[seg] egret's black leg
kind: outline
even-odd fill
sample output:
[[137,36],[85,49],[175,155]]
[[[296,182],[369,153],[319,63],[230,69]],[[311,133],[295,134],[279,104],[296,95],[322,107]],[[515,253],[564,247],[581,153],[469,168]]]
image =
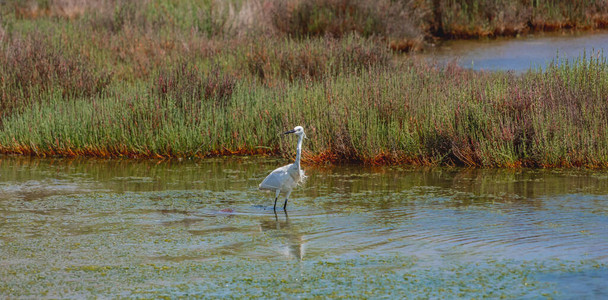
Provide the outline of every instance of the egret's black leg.
[[286,195],[286,196],[283,208],[285,212],[286,209],[286,207],[288,200],[288,199],[291,193],[291,191],[288,191]]
[[280,194],[280,189],[277,189],[276,192],[274,206],[273,208],[276,212],[276,205],[278,198]]

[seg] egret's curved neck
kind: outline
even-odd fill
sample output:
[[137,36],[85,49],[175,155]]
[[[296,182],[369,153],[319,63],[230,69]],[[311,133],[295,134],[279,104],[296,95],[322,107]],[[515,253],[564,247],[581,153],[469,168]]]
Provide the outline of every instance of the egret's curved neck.
[[304,135],[300,135],[298,140],[297,147],[297,152],[295,162],[294,164],[298,167],[298,169],[300,168],[301,152],[302,148],[302,144]]

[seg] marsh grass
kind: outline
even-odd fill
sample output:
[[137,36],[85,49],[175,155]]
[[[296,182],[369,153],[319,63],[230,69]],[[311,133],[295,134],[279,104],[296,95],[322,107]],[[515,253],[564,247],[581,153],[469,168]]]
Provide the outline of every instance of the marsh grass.
[[510,36],[538,31],[554,31],[568,29],[586,30],[591,29],[606,28],[608,15],[608,6],[604,0],[556,1],[500,0],[494,1],[466,0],[462,1],[446,0],[378,1],[373,2],[358,0],[288,0],[286,1],[267,1],[271,4],[270,17],[276,31],[295,37],[305,37],[331,35],[338,37],[354,32],[366,37],[379,36],[394,50],[403,51],[420,50],[424,45],[423,41],[441,39]]
[[83,97],[90,96],[101,93],[111,80],[111,74],[104,70],[96,70],[94,65],[85,57],[75,55],[65,50],[60,46],[55,46],[51,38],[40,33],[35,32],[27,36],[19,36],[8,39],[0,48],[0,75],[2,79],[0,86],[0,122],[2,116],[40,99],[42,95],[55,94],[60,94],[62,98]]
[[380,67],[389,66],[391,55],[388,49],[375,43],[371,40],[364,39],[356,35],[350,35],[342,39],[337,39],[329,37],[309,39],[304,41],[299,41],[292,39],[275,40],[264,43],[251,43],[249,49],[245,55],[245,64],[251,74],[264,81],[273,82],[286,80],[292,82],[299,80],[311,80],[318,81],[328,76],[332,77],[369,69],[373,67]]
[[236,77],[226,74],[221,74],[221,71],[216,67],[207,74],[205,74],[196,67],[191,65],[186,62],[182,62],[172,69],[159,71],[159,75],[155,76],[155,81],[150,84],[153,94],[165,100],[172,99],[180,109],[200,110],[202,102],[207,101],[213,102],[215,106],[226,107],[231,98],[236,81]]
[[441,0],[433,7],[434,23],[431,23],[435,30],[436,35],[446,38],[469,38],[511,36],[534,31],[554,31],[566,29],[589,29],[606,28],[605,20],[608,14],[608,7],[605,1],[527,1],[523,0],[513,1],[504,0],[494,1],[464,0],[466,1]]
[[167,98],[144,84],[118,87],[109,94],[88,99],[64,99],[57,94],[51,99],[34,104],[22,113],[12,115],[5,120],[0,136],[3,151],[43,155],[85,155],[155,157],[185,157],[240,153],[245,154],[273,154],[292,155],[293,141],[281,137],[279,133],[297,124],[304,125],[308,131],[305,158],[309,161],[356,161],[374,163],[400,163],[514,167],[522,166],[563,167],[577,166],[606,167],[608,162],[608,120],[606,99],[608,78],[605,59],[601,57],[552,64],[546,71],[532,71],[521,76],[505,73],[478,73],[451,66],[441,68],[413,61],[401,65],[402,73],[386,67],[335,77],[326,77],[319,82],[301,80],[273,87],[260,84],[254,79],[236,81],[228,100],[222,106],[213,101],[199,101],[199,109],[185,109],[178,94]]
[[[282,8],[293,12],[317,6],[289,7],[257,6],[242,0],[220,5],[213,1],[169,2],[156,0],[103,2],[92,8],[85,6],[76,18],[42,14],[30,15],[2,6],[0,68],[0,152],[34,155],[160,157],[200,157],[231,154],[259,154],[293,156],[294,141],[279,134],[286,129],[302,124],[307,130],[304,158],[307,162],[360,162],[384,164],[453,165],[496,167],[569,167],[573,166],[608,167],[608,65],[602,53],[572,61],[556,60],[544,70],[531,70],[524,74],[473,72],[454,65],[440,66],[391,53],[391,42],[410,37],[393,30],[378,10],[361,1],[316,0],[320,10],[334,18],[323,32],[302,34],[253,31],[258,35],[240,34],[254,30],[249,20]],[[469,1],[476,9],[460,7],[453,12],[466,11],[469,17],[452,17],[457,22],[477,23],[470,17],[492,8]],[[370,18],[380,20],[373,34],[362,31],[359,23]],[[423,10],[416,0],[391,11]],[[448,27],[448,15],[439,15],[445,34]],[[342,27],[331,25],[344,18],[350,21]],[[49,11],[61,11],[52,7],[60,2],[48,1]],[[560,15],[560,8],[544,17]],[[427,19],[432,10],[417,16]]]
[[608,23],[608,7],[605,0],[551,1],[506,0],[490,1],[468,0],[463,1],[445,0],[415,0],[403,1],[381,0],[373,2],[362,0],[199,0],[176,1],[156,0],[112,0],[94,1],[72,0],[6,0],[0,6],[4,19],[15,19],[21,21],[38,21],[48,19],[77,22],[98,32],[108,32],[115,35],[135,28],[147,33],[156,32],[165,37],[189,32],[209,38],[224,38],[269,35],[302,39],[327,36],[340,38],[354,33],[367,38],[374,37],[393,50],[406,52],[423,50],[429,43],[440,39],[510,36],[537,31],[552,31],[568,29],[584,30],[606,28]]

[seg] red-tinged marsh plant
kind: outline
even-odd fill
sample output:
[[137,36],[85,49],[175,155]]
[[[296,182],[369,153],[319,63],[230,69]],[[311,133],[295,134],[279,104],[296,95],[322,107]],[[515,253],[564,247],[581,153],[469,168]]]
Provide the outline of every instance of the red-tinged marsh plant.
[[49,37],[37,32],[33,32],[27,36],[16,35],[11,38],[4,37],[5,43],[1,46],[0,59],[0,104],[3,114],[8,114],[11,110],[31,101],[40,100],[39,94],[58,94],[65,99],[76,97],[87,97],[101,93],[111,80],[111,74],[103,70],[97,70],[94,65],[83,56],[75,55],[53,45]]
[[313,80],[318,81],[326,77],[332,77],[389,65],[391,55],[388,49],[379,45],[372,39],[367,39],[354,35],[339,39],[328,37],[311,39],[301,42],[291,39],[267,41],[263,43],[257,42],[251,42],[245,58],[245,64],[249,72],[264,81],[271,82],[285,80],[292,82],[300,80]]
[[385,45],[389,45],[391,49],[405,52],[422,49],[424,37],[424,26],[422,21],[429,12],[426,4],[421,1],[393,1],[383,0],[372,2],[360,0],[294,0],[282,1],[274,0],[268,1],[271,8],[269,14],[276,31],[293,38],[304,38],[329,36],[337,38],[348,36],[354,33],[364,37],[375,37]]
[[219,107],[226,107],[229,103],[236,84],[236,77],[224,73],[216,66],[208,71],[204,71],[193,65],[183,62],[184,63],[177,63],[175,67],[161,69],[156,77],[155,81],[151,84],[153,93],[165,100],[170,99],[175,102],[178,107],[189,110],[200,110],[202,102],[210,102]]
[[308,0],[304,1],[277,1],[273,2],[272,20],[277,29],[293,37],[303,37],[331,35],[335,37],[339,37],[354,32],[365,36],[369,36],[379,33],[383,31],[382,25],[379,14],[375,11],[374,5],[370,5],[363,1],[353,0]]

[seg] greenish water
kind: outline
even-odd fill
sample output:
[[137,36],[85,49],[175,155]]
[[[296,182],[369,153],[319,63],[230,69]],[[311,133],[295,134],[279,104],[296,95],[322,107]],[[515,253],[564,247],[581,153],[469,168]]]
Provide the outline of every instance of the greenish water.
[[470,298],[474,297],[545,298],[608,298],[608,171],[421,169],[353,166],[305,167],[309,180],[293,192],[287,211],[272,212],[272,195],[257,191],[257,185],[274,168],[288,162],[276,159],[240,158],[161,162],[156,161],[31,159],[0,156],[0,298],[30,297],[69,298],[96,297],[257,297],[353,297]]

